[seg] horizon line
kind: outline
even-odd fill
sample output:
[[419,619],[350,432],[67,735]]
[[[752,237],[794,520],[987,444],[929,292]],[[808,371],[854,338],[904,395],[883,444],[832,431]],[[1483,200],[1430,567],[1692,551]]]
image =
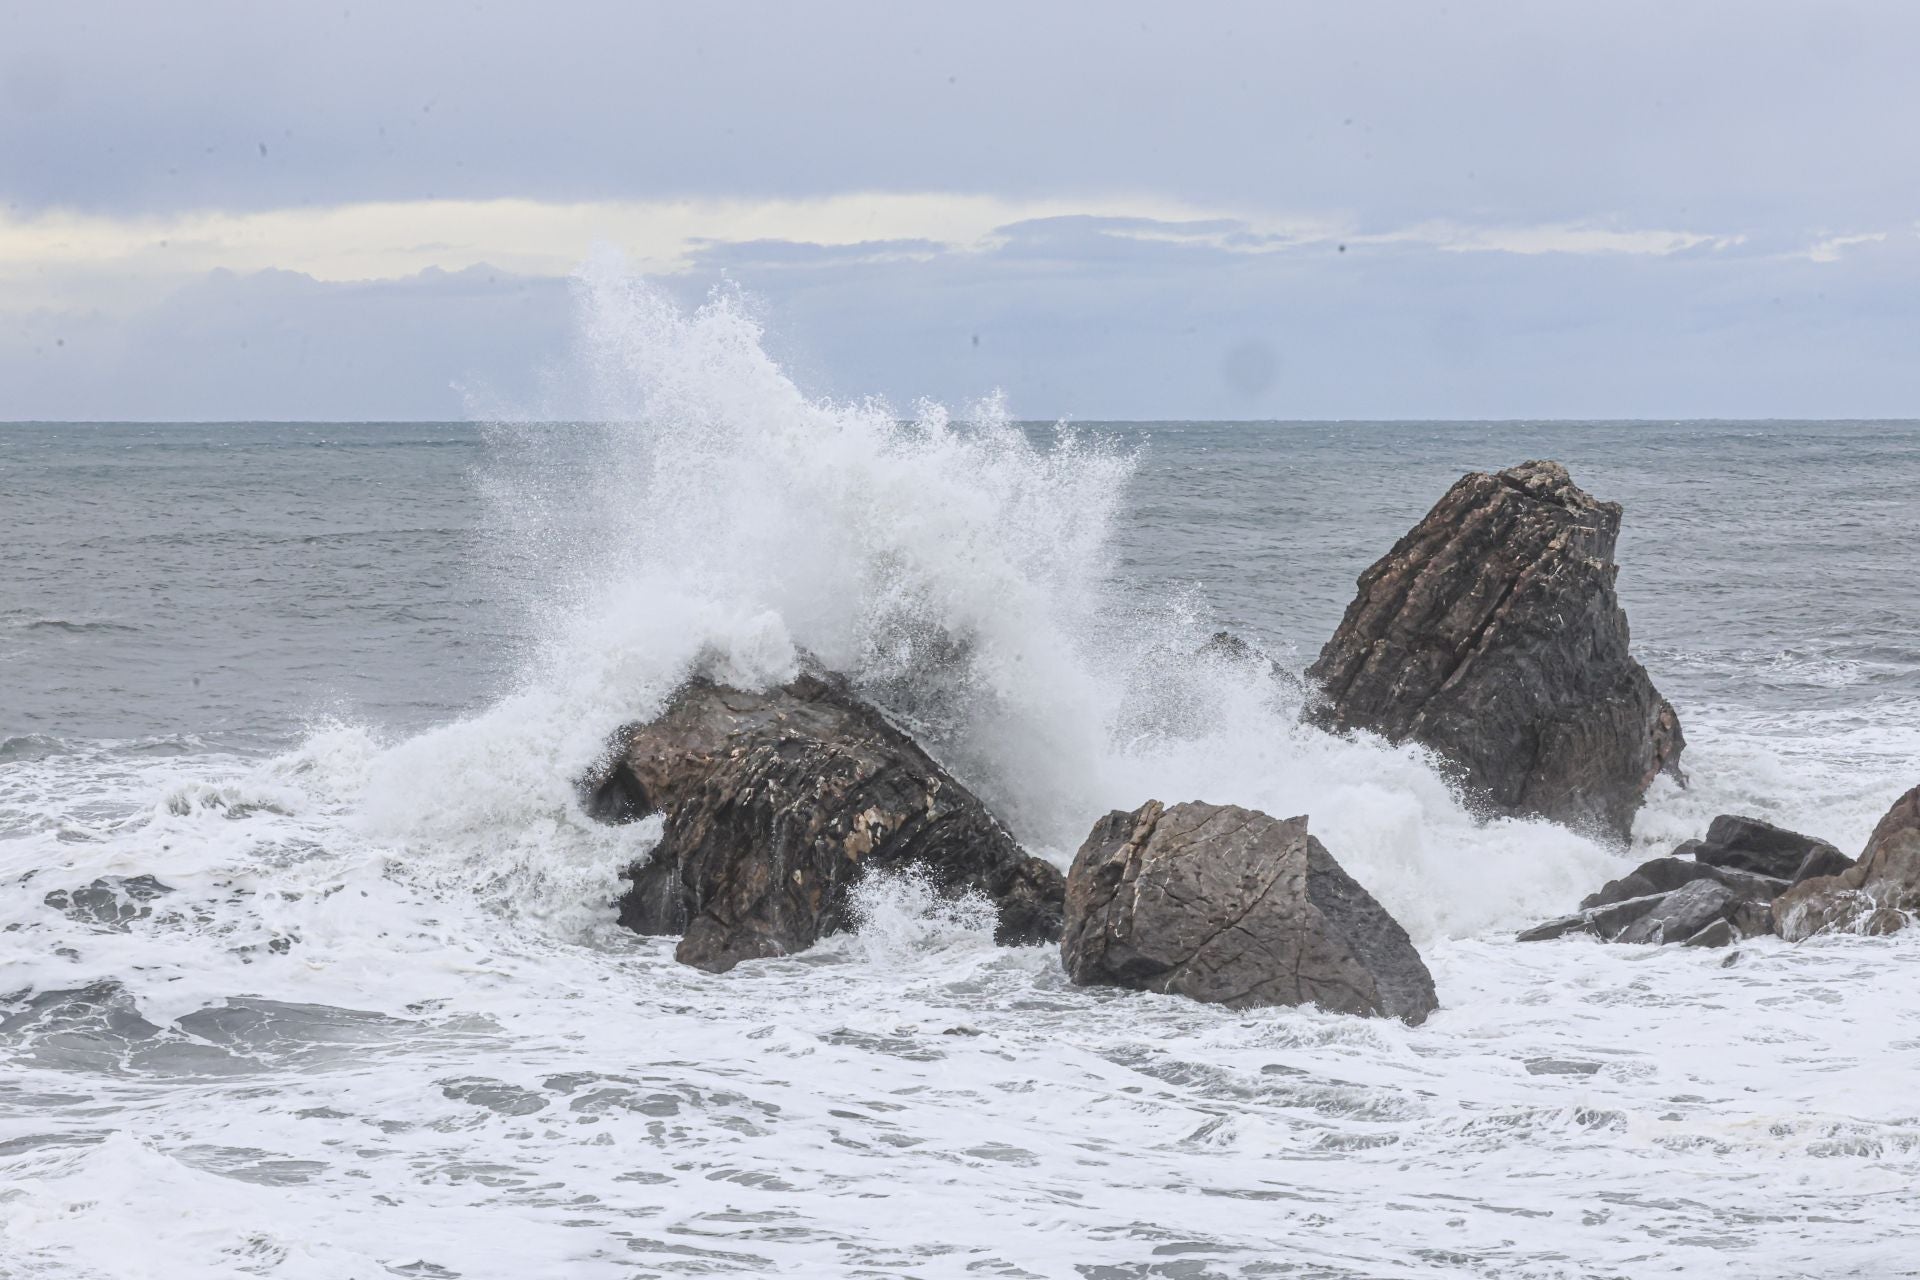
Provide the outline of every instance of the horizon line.
[[[1920,425],[1920,417],[1846,415],[1826,417],[1791,416],[1751,417],[1706,415],[1666,417],[1551,416],[1488,417],[1332,417],[1269,418],[1167,417],[1125,418],[1057,416],[1008,419],[1019,426],[1164,425],[1275,426],[1302,425],[1688,425],[1714,424],[1879,425]],[[61,426],[524,426],[605,425],[621,419],[558,418],[540,419],[372,417],[366,418],[169,418],[143,419],[99,418],[54,418],[0,419],[0,427]],[[898,422],[906,425],[918,419],[900,418]]]

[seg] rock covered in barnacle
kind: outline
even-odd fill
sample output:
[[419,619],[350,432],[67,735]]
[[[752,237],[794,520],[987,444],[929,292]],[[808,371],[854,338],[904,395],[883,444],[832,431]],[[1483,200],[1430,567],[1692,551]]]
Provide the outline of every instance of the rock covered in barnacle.
[[1788,941],[1799,941],[1819,933],[1834,932],[1881,934],[1900,930],[1920,911],[1920,789],[1920,785],[1901,796],[1880,820],[1856,863],[1834,875],[1807,877],[1787,891],[1772,905],[1779,932]]
[[1367,729],[1391,740],[1423,743],[1450,763],[1472,798],[1496,812],[1541,816],[1624,840],[1650,782],[1663,771],[1678,775],[1684,741],[1676,714],[1629,651],[1629,625],[1615,593],[1615,549],[1622,509],[1582,492],[1559,463],[1535,460],[1496,474],[1472,473],[1462,478],[1406,536],[1359,577],[1357,596],[1309,672],[1324,696],[1309,715],[1326,729]]
[[683,688],[658,718],[623,730],[607,763],[583,783],[589,809],[604,820],[625,821],[660,812],[665,832],[649,859],[631,869],[632,888],[620,901],[620,923],[646,934],[681,934],[677,959],[719,973],[743,960],[794,953],[847,924],[848,888],[871,870],[914,869],[947,893],[975,892],[991,900],[998,914],[997,939],[1005,943],[1045,942],[1058,938],[1064,882],[1056,867],[1026,854],[978,800],[837,675],[811,669],[781,687],[755,693],[696,677]]
[[1061,958],[1074,983],[1131,987],[1239,1007],[1312,1004],[1337,1012],[1392,1016],[1418,1024],[1438,1006],[1431,976],[1402,927],[1308,834],[1305,816],[1283,821],[1240,807],[1149,802],[1132,813],[1115,811],[1095,825],[1069,871]]

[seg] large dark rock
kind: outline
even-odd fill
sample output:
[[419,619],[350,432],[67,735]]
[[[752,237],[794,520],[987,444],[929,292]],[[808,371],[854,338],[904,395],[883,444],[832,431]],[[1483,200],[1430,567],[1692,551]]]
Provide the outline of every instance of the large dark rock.
[[1125,986],[1238,1007],[1311,1004],[1337,1012],[1392,1016],[1417,1024],[1438,1006],[1431,976],[1404,930],[1308,833],[1305,816],[1283,821],[1240,807],[1187,803],[1168,808],[1151,801],[1132,813],[1114,812],[1094,826],[1069,871],[1062,958],[1075,983]]
[[1624,840],[1649,783],[1663,770],[1676,774],[1684,741],[1676,715],[1629,652],[1629,624],[1616,596],[1614,553],[1622,509],[1583,493],[1558,463],[1535,460],[1496,474],[1465,475],[1394,548],[1359,577],[1356,597],[1310,671],[1325,700],[1308,714],[1325,728],[1370,730],[1392,740],[1421,742],[1453,764],[1468,794],[1495,812],[1541,816]]
[[1920,786],[1900,797],[1877,825],[1856,864],[1836,875],[1812,877],[1794,885],[1773,903],[1777,932],[1789,941],[1799,941],[1822,932],[1891,933],[1905,926],[1920,909]]
[[664,834],[649,860],[632,868],[632,888],[620,901],[620,923],[643,933],[683,935],[675,956],[690,965],[721,973],[742,960],[795,953],[848,923],[847,890],[870,870],[916,869],[943,891],[983,893],[998,909],[997,939],[1008,944],[1053,941],[1059,934],[1064,882],[1058,869],[1025,853],[980,802],[838,676],[810,671],[781,687],[760,694],[694,678],[656,720],[623,730],[608,763],[583,784],[590,811],[607,821],[627,821],[658,812],[665,816]]
[[1810,858],[1817,854],[1845,859],[1827,842],[1778,827],[1758,819],[1732,815],[1721,815],[1713,819],[1704,840],[1683,845],[1698,862],[1790,881]]

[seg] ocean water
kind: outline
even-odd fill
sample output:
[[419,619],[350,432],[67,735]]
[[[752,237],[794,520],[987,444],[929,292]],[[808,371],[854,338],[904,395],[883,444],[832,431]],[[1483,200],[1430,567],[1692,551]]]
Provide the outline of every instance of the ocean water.
[[[1765,816],[1855,849],[1893,797],[1920,780],[1920,427],[1902,422],[1019,424],[1007,408],[810,401],[762,352],[754,325],[727,300],[684,314],[633,280],[583,279],[576,378],[598,406],[594,424],[326,424],[10,425],[0,435],[0,1277],[1272,1276],[1393,1277],[1895,1276],[1920,1273],[1919,933],[1706,952],[1510,942],[1511,933],[1729,810]],[[1062,861],[1106,809],[1199,798],[1297,814],[1408,927],[1433,969],[1444,1008],[1421,1028],[1294,1010],[1238,1012],[1067,984],[1049,949],[996,949],[977,904],[938,902],[911,881],[868,885],[860,931],[716,978],[674,964],[670,943],[615,930],[609,902],[656,827],[602,828],[581,816],[569,783],[617,724],[652,712],[696,661],[744,682],[781,679],[802,647],[857,675],[1002,813],[1029,847]],[[1684,718],[1691,789],[1659,781],[1626,851],[1539,822],[1475,822],[1417,752],[1300,729],[1288,687],[1194,653],[1221,626],[1301,668],[1336,623],[1357,576],[1464,471],[1547,456],[1626,511],[1619,584],[1642,660]],[[966,639],[962,671],[928,658]]]

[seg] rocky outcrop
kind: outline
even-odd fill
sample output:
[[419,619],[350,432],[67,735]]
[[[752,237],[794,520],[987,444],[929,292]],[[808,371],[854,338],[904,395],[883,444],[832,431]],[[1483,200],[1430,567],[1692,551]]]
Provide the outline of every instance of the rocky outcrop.
[[1835,875],[1812,876],[1793,886],[1772,904],[1779,935],[1794,942],[1825,932],[1891,933],[1905,926],[1920,909],[1920,786],[1900,797],[1874,829],[1857,863]]
[[1615,592],[1615,547],[1622,509],[1583,493],[1558,463],[1535,460],[1496,474],[1473,473],[1462,478],[1390,552],[1359,576],[1357,596],[1309,672],[1325,699],[1308,714],[1325,729],[1367,729],[1395,742],[1418,741],[1452,764],[1466,793],[1492,812],[1542,816],[1624,841],[1650,782],[1664,770],[1677,776],[1684,742],[1677,716],[1629,651],[1629,628]]
[[1419,1023],[1438,1006],[1431,976],[1402,927],[1309,835],[1305,816],[1283,821],[1239,807],[1149,802],[1130,814],[1116,811],[1095,825],[1069,871],[1062,958],[1071,981],[1177,994],[1234,1007],[1312,1004],[1331,1011],[1396,1017]]
[[1531,942],[1583,932],[1612,942],[1720,946],[1775,931],[1776,900],[1809,868],[1851,861],[1826,842],[1746,817],[1724,814],[1714,819],[1705,838],[1685,841],[1668,856],[1650,860],[1582,900],[1579,911],[1524,930],[1518,939]]
[[1007,944],[1049,942],[1059,937],[1064,881],[1056,867],[1026,854],[981,803],[837,675],[809,671],[782,687],[754,693],[698,678],[691,681],[657,719],[622,730],[607,763],[582,784],[589,810],[607,822],[664,814],[664,834],[649,859],[631,869],[632,889],[620,900],[620,923],[643,934],[681,934],[677,959],[719,973],[743,960],[794,953],[847,924],[847,890],[864,875],[875,870],[914,869],[947,893],[982,893],[998,910],[997,940]]

